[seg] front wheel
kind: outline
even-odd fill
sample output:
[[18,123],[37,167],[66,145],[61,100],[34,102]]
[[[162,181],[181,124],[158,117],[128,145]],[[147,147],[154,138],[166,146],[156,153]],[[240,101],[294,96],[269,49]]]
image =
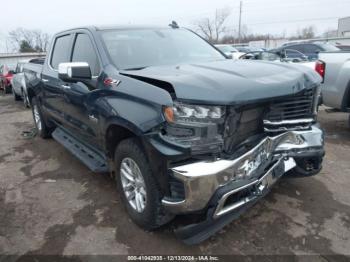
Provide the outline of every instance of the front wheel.
[[116,149],[115,154],[116,180],[119,193],[123,203],[127,210],[132,220],[138,225],[147,230],[151,230],[157,228],[171,220],[172,216],[168,214],[165,214],[161,204],[161,191],[154,177],[148,161],[143,150],[138,142],[134,137],[121,142]]
[[38,101],[35,96],[32,99],[32,112],[35,125],[38,135],[43,138],[47,138],[51,137],[51,133],[52,131],[46,124],[44,120],[40,106]]

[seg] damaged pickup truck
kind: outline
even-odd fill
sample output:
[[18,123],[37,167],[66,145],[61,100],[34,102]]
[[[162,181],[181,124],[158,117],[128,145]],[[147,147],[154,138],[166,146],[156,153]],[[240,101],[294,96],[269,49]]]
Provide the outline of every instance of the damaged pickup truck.
[[52,136],[92,170],[99,173],[110,172],[115,178],[120,196],[132,220],[141,227],[151,230],[169,222],[177,215],[187,215],[189,223],[176,229],[177,235],[188,244],[197,243],[207,238],[234,219],[268,193],[275,182],[285,175],[296,176],[311,176],[319,173],[324,155],[323,133],[316,122],[319,88],[321,80],[318,74],[310,69],[296,65],[270,63],[265,61],[233,61],[193,32],[173,25],[168,27],[91,27],[68,30],[55,35],[44,65],[26,65],[24,71],[35,124],[39,135],[44,138]]

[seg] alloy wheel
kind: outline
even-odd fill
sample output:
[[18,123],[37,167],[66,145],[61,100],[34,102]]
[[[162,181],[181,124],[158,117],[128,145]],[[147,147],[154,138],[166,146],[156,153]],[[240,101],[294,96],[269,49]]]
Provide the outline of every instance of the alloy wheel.
[[142,173],[139,167],[135,161],[130,158],[124,158],[121,162],[120,168],[120,172],[122,185],[123,190],[127,200],[130,205],[136,212],[141,213],[143,212],[146,206],[147,199],[146,186]]
[[36,126],[39,131],[41,131],[42,127],[41,117],[39,111],[38,106],[36,105],[33,106],[33,111],[34,119]]

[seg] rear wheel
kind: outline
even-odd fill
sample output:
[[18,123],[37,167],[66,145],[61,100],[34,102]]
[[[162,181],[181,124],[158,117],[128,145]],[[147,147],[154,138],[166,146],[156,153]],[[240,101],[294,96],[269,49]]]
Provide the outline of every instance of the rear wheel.
[[35,96],[32,99],[32,112],[34,121],[37,131],[37,132],[41,138],[47,138],[51,137],[52,129],[47,126],[44,120],[40,106],[38,101]]
[[119,193],[123,203],[127,210],[132,220],[138,225],[147,230],[155,229],[168,222],[172,219],[171,215],[164,213],[161,203],[161,191],[154,177],[148,161],[141,147],[135,138],[130,138],[121,142],[116,149],[115,154],[116,180]]

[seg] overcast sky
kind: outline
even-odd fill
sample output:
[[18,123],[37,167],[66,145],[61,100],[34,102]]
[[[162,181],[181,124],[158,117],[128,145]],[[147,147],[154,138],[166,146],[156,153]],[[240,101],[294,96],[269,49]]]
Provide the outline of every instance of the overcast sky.
[[[238,29],[239,5],[239,0],[117,0],[32,0],[28,1],[20,0],[12,0],[1,2],[1,10],[5,11],[0,13],[0,52],[6,51],[6,38],[8,31],[20,27],[31,29],[39,29],[52,35],[57,31],[77,26],[88,25],[115,24],[144,24],[167,25],[172,20],[176,20],[180,26],[193,27],[193,23],[197,20],[206,17],[212,17],[216,9],[227,8],[232,12],[227,22],[227,28],[233,31]],[[262,33],[281,34],[285,32],[287,36],[294,33],[300,28],[309,25],[314,25],[317,29],[317,33],[321,33],[328,29],[337,29],[337,18],[350,16],[350,0],[243,0],[242,23],[247,26],[249,33]]]

